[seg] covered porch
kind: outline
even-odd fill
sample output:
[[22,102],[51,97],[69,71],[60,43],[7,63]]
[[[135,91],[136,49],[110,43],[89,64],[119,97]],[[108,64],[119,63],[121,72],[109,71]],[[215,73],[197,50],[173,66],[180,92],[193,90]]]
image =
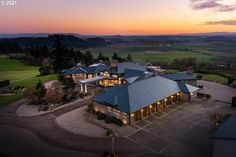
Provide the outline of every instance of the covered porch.
[[86,79],[79,81],[80,83],[80,92],[84,93],[88,93],[88,84],[90,84],[94,83],[99,84],[99,82],[105,80],[110,79],[110,77],[101,76],[97,76],[95,77],[94,77]]

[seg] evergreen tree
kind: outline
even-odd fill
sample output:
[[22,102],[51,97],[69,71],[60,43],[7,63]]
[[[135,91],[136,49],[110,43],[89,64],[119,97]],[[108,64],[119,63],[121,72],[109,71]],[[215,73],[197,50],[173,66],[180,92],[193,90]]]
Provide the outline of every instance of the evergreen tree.
[[84,64],[87,66],[91,64],[93,64],[93,60],[94,60],[92,53],[90,51],[86,51],[84,54],[83,59]]
[[99,52],[98,57],[99,62],[101,60],[103,60],[104,62],[105,58],[102,54],[103,53]]
[[45,96],[47,91],[45,87],[44,88],[44,84],[40,81],[42,80],[39,80],[36,86],[36,90],[35,94],[37,101],[38,99],[37,103],[41,103],[42,102],[42,98]]
[[129,53],[127,57],[126,56],[126,61],[133,61],[132,57]]
[[62,37],[58,35],[55,35],[53,36],[55,41],[54,42],[53,50],[50,57],[51,64],[53,68],[54,72],[58,73],[62,72],[63,69],[66,69],[74,66],[76,57],[75,59],[74,51],[70,49],[69,49],[63,45],[62,41]]
[[117,60],[119,60],[119,57],[117,53],[115,52],[112,57],[112,59]]

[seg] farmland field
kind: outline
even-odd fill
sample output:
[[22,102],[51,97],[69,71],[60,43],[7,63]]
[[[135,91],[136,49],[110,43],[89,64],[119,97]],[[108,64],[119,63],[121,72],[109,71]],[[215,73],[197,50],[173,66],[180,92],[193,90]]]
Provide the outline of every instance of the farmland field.
[[211,62],[217,59],[225,58],[231,61],[232,62],[236,61],[236,46],[232,44],[213,44],[205,43],[207,44],[201,43],[183,43],[179,44],[175,44],[166,46],[153,45],[139,46],[121,45],[123,46],[117,45],[106,47],[93,48],[89,49],[96,57],[100,51],[102,54],[111,58],[114,52],[116,52],[121,56],[127,56],[127,54],[131,54],[135,62],[136,61],[140,62],[153,61],[161,61],[170,62],[175,59],[177,58],[192,57],[196,57],[197,61],[202,62]]
[[[39,80],[41,80],[43,82],[56,79],[56,75],[52,75],[37,77],[37,75],[39,75],[38,67],[36,66],[30,66],[20,62],[16,60],[10,59],[4,56],[0,56],[0,80],[10,80],[10,86],[12,87],[19,86],[23,86],[27,89],[34,87],[38,81]],[[24,93],[19,93],[14,95],[8,96],[0,96],[0,106],[2,106],[10,103],[21,98],[22,98]],[[1,88],[0,87],[0,91],[2,91],[7,90],[7,89],[9,86]]]

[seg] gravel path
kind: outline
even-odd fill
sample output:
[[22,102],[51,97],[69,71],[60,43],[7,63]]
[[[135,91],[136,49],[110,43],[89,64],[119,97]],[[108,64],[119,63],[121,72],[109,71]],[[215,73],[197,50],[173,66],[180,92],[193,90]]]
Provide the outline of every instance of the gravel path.
[[87,110],[87,106],[85,106],[75,110],[62,115],[56,118],[56,121],[57,125],[66,130],[74,133],[77,134],[94,137],[106,137],[106,133],[107,129],[111,129],[115,130],[118,134],[119,137],[127,136],[135,131],[135,127],[134,129],[133,126],[126,125],[128,126],[120,126],[112,123],[108,124],[103,120],[97,120],[95,115],[91,116],[86,110]]
[[[89,117],[88,113],[86,113],[87,106],[85,106],[75,110],[62,115],[57,118],[56,119],[56,123],[61,127],[68,131],[72,132],[76,134],[80,134],[88,136],[99,137],[105,137],[106,132],[105,128],[104,130],[103,128],[91,123],[88,123],[88,120],[87,120]],[[91,116],[90,118],[92,118]]]

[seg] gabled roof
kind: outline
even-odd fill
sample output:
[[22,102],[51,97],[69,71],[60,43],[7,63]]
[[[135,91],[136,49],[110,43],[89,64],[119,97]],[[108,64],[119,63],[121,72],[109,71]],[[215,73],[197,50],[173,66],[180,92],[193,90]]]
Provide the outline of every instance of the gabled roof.
[[[125,84],[123,85],[110,88],[103,93],[99,95],[95,96],[95,101],[99,102],[106,105],[111,106],[127,113],[131,113],[141,109],[147,106],[177,93],[181,91],[177,83],[176,82],[159,76],[155,76],[150,78],[135,82],[132,84]],[[115,102],[115,96],[118,101],[117,105]]]
[[138,63],[128,62],[121,62],[123,63],[119,63],[117,68],[117,72],[118,74],[125,73],[125,69],[129,69],[143,71],[144,72],[148,70],[143,66],[139,65]]
[[63,71],[63,74],[66,75],[75,74],[86,73],[93,74],[98,73],[104,71],[109,71],[110,67],[104,64],[94,64],[87,67],[88,66],[77,66],[70,69],[67,69]]
[[144,71],[137,70],[131,69],[126,68],[125,71],[124,75],[123,76],[124,80],[125,79],[133,77],[138,77],[144,75]]
[[199,90],[199,88],[189,85],[183,82],[177,82],[178,85],[181,91],[185,93],[191,93],[195,91]]
[[65,75],[77,74],[81,73],[85,73],[87,72],[80,68],[82,67],[79,66],[75,66],[77,67],[72,67],[74,68],[64,70],[63,73]]
[[234,114],[225,121],[215,132],[212,136],[213,138],[228,139],[234,139],[235,141],[236,137],[236,113]]
[[185,72],[179,72],[181,73],[167,74],[160,74],[160,76],[170,79],[176,81],[192,80],[197,80],[197,78],[193,76],[192,75]]

